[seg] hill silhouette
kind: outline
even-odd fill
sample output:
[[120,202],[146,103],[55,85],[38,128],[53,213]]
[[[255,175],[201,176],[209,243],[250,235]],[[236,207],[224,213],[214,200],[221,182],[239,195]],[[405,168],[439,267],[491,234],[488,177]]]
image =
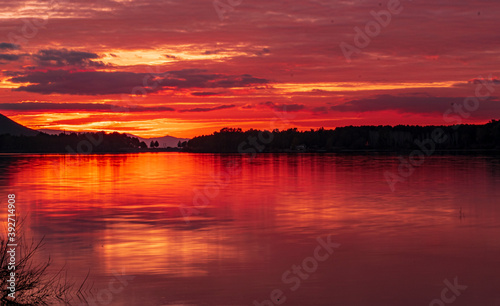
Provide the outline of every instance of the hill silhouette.
[[[296,128],[285,130],[261,131],[252,129],[247,131],[237,128],[224,128],[210,135],[199,136],[183,143],[182,151],[201,153],[243,153],[274,152],[325,152],[386,151],[390,152],[407,150],[440,151],[458,150],[467,152],[482,151],[500,151],[500,120],[492,120],[484,125],[418,126],[401,125],[395,126],[349,126],[328,130],[321,128],[316,130],[300,131]],[[111,152],[139,152],[148,150],[148,144],[140,138],[125,134],[100,132],[94,133],[61,133],[57,135],[40,132],[27,128],[0,114],[0,152],[7,153],[88,153]],[[439,131],[440,137],[433,135]]]
[[84,153],[121,152],[139,151],[147,148],[147,144],[134,137],[130,137],[125,134],[121,134],[116,132],[112,133],[99,132],[95,133],[74,133],[76,132],[54,134],[50,135],[46,133],[30,129],[0,114],[0,152],[5,153]]
[[35,130],[30,129],[16,122],[1,114],[0,115],[0,135],[5,134],[9,134],[13,136],[34,136],[38,134],[39,132]]

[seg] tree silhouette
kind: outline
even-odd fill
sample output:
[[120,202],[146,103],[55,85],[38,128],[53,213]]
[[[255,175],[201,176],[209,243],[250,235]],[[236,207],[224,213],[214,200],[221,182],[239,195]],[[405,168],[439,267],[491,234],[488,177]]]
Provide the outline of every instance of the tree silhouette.
[[[210,135],[194,137],[185,145],[185,150],[191,152],[214,153],[259,152],[295,152],[304,148],[310,152],[330,152],[375,150],[380,151],[408,151],[421,149],[418,144],[431,142],[433,133],[438,130],[443,132],[442,141],[433,144],[436,150],[500,150],[500,120],[493,120],[483,125],[433,126],[411,126],[407,125],[389,126],[352,126],[340,127],[333,130],[327,130],[323,128],[315,130],[300,131],[295,128],[286,130],[260,131],[252,129],[244,132],[238,128],[224,128]],[[273,140],[269,142],[263,141],[264,138]]]
[[142,144],[137,138],[115,132],[111,133],[97,132],[99,133],[73,133],[69,134],[61,133],[58,135],[51,135],[44,133],[40,133],[35,136],[13,136],[8,134],[0,135],[0,152],[33,153],[77,153],[114,152],[124,152],[140,148]]

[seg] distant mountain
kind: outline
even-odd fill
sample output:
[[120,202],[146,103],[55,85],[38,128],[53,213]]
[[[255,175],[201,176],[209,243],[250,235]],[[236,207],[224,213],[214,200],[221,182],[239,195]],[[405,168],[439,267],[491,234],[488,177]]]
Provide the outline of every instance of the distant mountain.
[[24,135],[25,136],[34,136],[38,134],[39,132],[35,130],[26,127],[20,124],[19,124],[5,116],[1,114],[0,115],[0,135],[4,134],[8,134],[18,136]]
[[187,138],[179,138],[171,136],[156,137],[150,138],[144,138],[131,134],[127,134],[128,136],[137,138],[141,141],[144,141],[148,146],[149,147],[151,141],[158,141],[159,145],[160,148],[173,147],[177,147],[179,141],[182,141],[180,142],[191,140]]
[[58,134],[62,133],[64,132],[60,130],[50,129],[38,129],[37,131],[45,133],[51,135],[60,135]]

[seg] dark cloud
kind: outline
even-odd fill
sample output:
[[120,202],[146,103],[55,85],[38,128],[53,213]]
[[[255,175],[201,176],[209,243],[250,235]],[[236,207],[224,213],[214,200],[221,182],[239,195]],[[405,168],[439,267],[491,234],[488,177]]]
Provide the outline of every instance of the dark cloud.
[[15,61],[19,59],[20,57],[19,55],[11,54],[0,54],[0,60],[11,61]]
[[23,76],[24,74],[24,72],[16,71],[2,71],[2,73],[3,75],[12,77],[19,76]]
[[324,106],[320,106],[322,107],[316,107],[312,109],[312,112],[316,114],[324,114],[328,113],[328,108]]
[[209,108],[197,108],[189,109],[179,110],[179,112],[206,112],[219,110],[226,109],[234,108],[236,106],[234,105],[222,105],[220,106],[213,107]]
[[335,111],[346,112],[363,112],[386,111],[390,110],[402,113],[423,114],[431,114],[433,113],[442,114],[456,104],[461,106],[467,97],[434,97],[426,95],[416,96],[405,96],[383,95],[379,95],[374,97],[350,101],[344,104],[331,106],[330,109]]
[[221,87],[226,88],[241,87],[245,87],[258,84],[266,84],[270,81],[265,79],[260,78],[256,78],[247,74],[239,76],[220,76],[220,78],[213,82],[209,83],[212,88]]
[[258,84],[265,84],[269,82],[268,80],[253,77],[247,74],[239,75],[207,74],[206,71],[198,69],[185,69],[187,70],[172,71],[161,74],[156,74],[125,72],[83,71],[77,71],[73,72],[65,70],[34,71],[29,72],[22,76],[17,76],[10,79],[12,83],[30,83],[29,85],[21,86],[13,90],[16,91],[34,92],[45,94],[57,93],[61,94],[84,95],[129,94],[145,94],[164,89],[169,90],[200,88],[219,88],[246,87]]
[[11,81],[15,83],[31,83],[31,85],[17,87],[14,91],[21,91],[45,94],[59,93],[60,94],[85,95],[131,94],[134,87],[143,85],[143,79],[149,75],[145,73],[119,72],[101,72],[97,71],[79,72],[72,72],[64,70],[51,70],[47,71],[37,71],[29,73],[25,75],[12,78]]
[[266,48],[263,48],[262,50],[254,52],[254,54],[260,56],[265,55],[270,53],[270,49]]
[[215,50],[207,50],[204,52],[202,53],[205,55],[210,55],[217,54],[224,51],[223,49],[217,49]]
[[21,102],[19,103],[0,103],[0,110],[7,110],[30,111],[39,111],[43,110],[48,111],[104,111],[118,111],[141,112],[152,112],[171,111],[175,111],[174,108],[163,106],[146,107],[140,106],[131,106],[123,107],[125,106],[107,104],[89,103],[63,103],[41,102]]
[[220,95],[224,93],[212,92],[192,92],[191,95],[196,96],[209,96]]
[[170,107],[164,106],[147,107],[137,106],[125,106],[127,107],[118,106],[118,108],[113,110],[116,111],[120,111],[121,108],[123,111],[138,112],[166,112],[175,111],[175,109]]
[[1,44],[0,42],[0,50],[16,50],[20,49],[20,46],[15,44],[2,42]]
[[66,66],[89,67],[102,67],[107,66],[101,61],[93,61],[96,59],[100,58],[100,56],[94,53],[88,52],[76,51],[64,49],[48,49],[46,50],[41,50],[37,53],[33,55],[33,58],[39,66],[46,66],[61,67]]
[[477,79],[477,78],[469,81],[470,84],[478,85],[479,84],[491,84],[496,85],[500,84],[500,80],[496,79]]
[[261,103],[261,105],[264,105],[276,111],[283,112],[297,112],[305,109],[305,105],[299,104],[277,104],[270,101],[266,101],[268,102]]
[[177,59],[177,57],[176,56],[165,54],[167,55],[163,55],[167,58],[170,59]]

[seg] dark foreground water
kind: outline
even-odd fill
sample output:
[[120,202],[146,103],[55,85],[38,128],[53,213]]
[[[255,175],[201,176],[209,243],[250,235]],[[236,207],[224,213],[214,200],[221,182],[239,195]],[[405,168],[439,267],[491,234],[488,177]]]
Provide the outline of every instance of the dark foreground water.
[[[435,305],[500,305],[500,159],[492,157],[431,156],[407,178],[395,184],[393,193],[384,176],[387,171],[398,174],[398,156],[281,155],[277,154],[259,155],[253,160],[237,155],[146,153],[145,154],[72,156],[58,155],[0,155],[0,195],[2,203],[7,204],[7,194],[16,193],[18,212],[28,217],[22,231],[26,237],[38,239],[45,236],[46,245],[36,260],[46,260],[50,254],[55,268],[65,267],[70,279],[81,282],[90,270],[89,283],[93,284],[90,305]],[[1,220],[7,219],[5,206]]]

